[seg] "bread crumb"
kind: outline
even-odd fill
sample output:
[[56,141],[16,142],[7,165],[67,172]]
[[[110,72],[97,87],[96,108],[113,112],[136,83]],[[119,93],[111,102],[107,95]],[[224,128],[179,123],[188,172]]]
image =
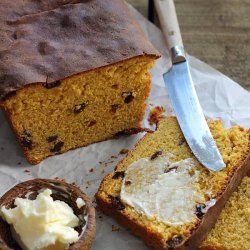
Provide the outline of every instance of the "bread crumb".
[[150,125],[157,124],[159,120],[160,119],[164,117],[161,115],[165,112],[165,108],[161,106],[158,106],[154,107],[154,108],[150,110],[150,115],[149,113],[148,121]]
[[119,154],[126,154],[130,151],[127,149],[124,149],[120,150]]
[[112,232],[116,232],[120,231],[120,228],[115,226],[116,225],[112,225]]

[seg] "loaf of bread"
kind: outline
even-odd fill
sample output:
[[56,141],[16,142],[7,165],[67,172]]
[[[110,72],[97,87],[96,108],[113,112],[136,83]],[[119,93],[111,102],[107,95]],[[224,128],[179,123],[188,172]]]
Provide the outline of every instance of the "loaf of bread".
[[215,223],[227,199],[236,188],[247,171],[249,161],[250,147],[249,131],[238,126],[228,129],[224,129],[221,121],[209,121],[209,126],[226,165],[224,169],[219,172],[213,172],[200,165],[195,158],[187,144],[179,127],[177,120],[173,117],[168,117],[159,122],[157,130],[153,133],[148,133],[135,147],[117,166],[114,171],[106,176],[103,180],[96,195],[97,202],[101,210],[105,213],[112,216],[136,235],[142,238],[147,244],[155,249],[196,249],[204,239]]
[[147,99],[150,90],[151,78],[149,71],[153,66],[159,54],[145,37],[142,31],[123,0],[47,0],[41,1],[33,0],[17,1],[1,0],[0,5],[0,35],[1,39],[0,50],[0,103],[20,144],[24,151],[26,157],[30,163],[36,164],[48,156],[62,153],[68,150],[111,138],[116,135],[139,128],[143,117]]
[[218,219],[215,226],[209,233],[206,239],[204,240],[199,249],[202,250],[250,250],[250,177],[245,177],[242,182],[237,191],[235,191],[227,202]]

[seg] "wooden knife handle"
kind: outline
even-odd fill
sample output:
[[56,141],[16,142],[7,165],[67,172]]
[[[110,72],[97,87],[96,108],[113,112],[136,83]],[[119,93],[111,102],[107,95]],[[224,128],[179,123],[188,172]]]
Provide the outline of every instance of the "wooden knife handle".
[[186,60],[185,57],[185,53],[182,39],[181,35],[178,21],[175,8],[174,1],[172,0],[154,0],[156,11],[157,11],[160,22],[164,36],[168,44],[169,49],[171,53],[172,58],[172,62],[175,63],[181,62]]

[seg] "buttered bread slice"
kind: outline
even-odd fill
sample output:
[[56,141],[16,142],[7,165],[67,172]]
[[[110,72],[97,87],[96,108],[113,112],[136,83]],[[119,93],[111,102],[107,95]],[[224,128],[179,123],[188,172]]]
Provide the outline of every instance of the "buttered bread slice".
[[198,247],[209,231],[214,225],[227,199],[237,186],[247,171],[250,149],[249,131],[238,126],[228,129],[224,129],[221,121],[210,121],[209,126],[227,167],[219,172],[213,172],[200,165],[189,148],[178,125],[177,120],[173,117],[161,119],[156,132],[147,134],[135,147],[117,166],[114,172],[107,175],[102,182],[96,196],[97,203],[104,212],[112,216],[155,249],[194,249]]

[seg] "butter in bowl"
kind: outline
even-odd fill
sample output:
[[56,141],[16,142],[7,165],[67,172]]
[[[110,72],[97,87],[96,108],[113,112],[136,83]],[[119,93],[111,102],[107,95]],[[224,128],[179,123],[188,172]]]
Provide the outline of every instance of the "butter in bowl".
[[16,249],[29,250],[62,250],[66,249],[73,250],[81,249],[86,250],[90,249],[95,235],[95,210],[89,198],[77,187],[62,180],[42,179],[36,179],[24,182],[17,185],[4,194],[0,200],[0,250]]

